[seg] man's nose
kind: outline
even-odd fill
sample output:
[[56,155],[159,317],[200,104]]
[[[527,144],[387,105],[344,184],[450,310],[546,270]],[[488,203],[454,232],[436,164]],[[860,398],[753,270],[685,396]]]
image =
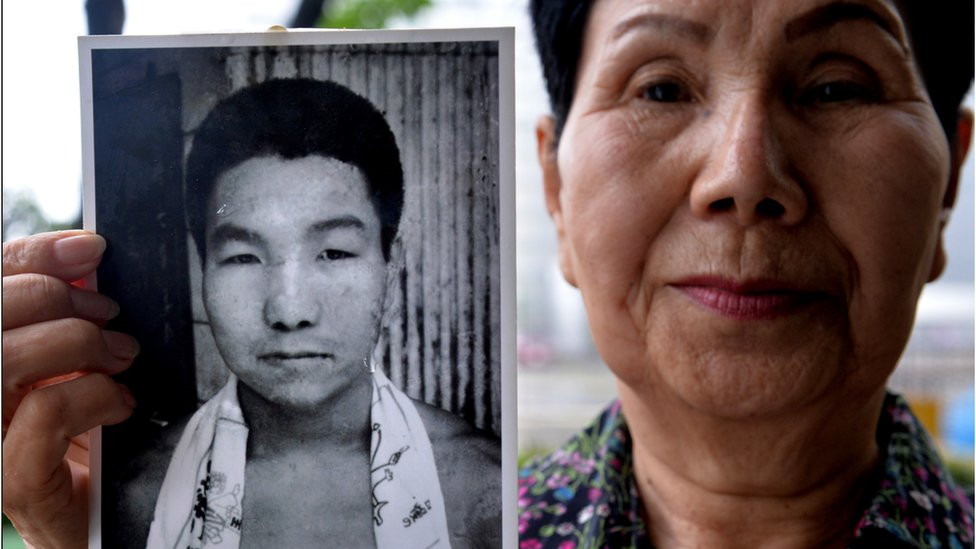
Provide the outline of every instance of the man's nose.
[[320,304],[308,287],[307,273],[295,263],[285,262],[270,269],[267,282],[268,292],[264,306],[264,318],[267,325],[277,331],[292,331],[314,326],[319,323],[321,313]]
[[707,161],[693,184],[690,198],[692,212],[700,218],[708,220],[726,217],[734,219],[741,227],[769,221],[789,225],[799,223],[807,215],[808,197],[796,174],[784,145],[783,136],[778,133],[770,107],[757,95],[744,97],[730,109],[731,117],[716,117],[718,140],[707,154]]

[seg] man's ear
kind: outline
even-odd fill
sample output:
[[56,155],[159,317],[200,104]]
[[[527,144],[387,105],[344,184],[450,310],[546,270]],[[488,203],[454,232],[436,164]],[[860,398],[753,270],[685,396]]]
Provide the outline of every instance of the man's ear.
[[562,183],[558,163],[558,146],[554,118],[550,116],[543,116],[537,122],[536,127],[537,149],[539,163],[542,170],[546,207],[556,227],[559,250],[559,263],[565,279],[572,285],[576,286],[571,255],[571,247],[565,232],[565,226],[562,208]]
[[937,249],[929,275],[928,282],[934,281],[941,275],[945,267],[947,259],[944,243],[944,231],[948,216],[954,206],[958,191],[959,182],[962,168],[971,144],[973,125],[973,112],[963,107],[958,113],[954,138],[950,144],[950,159],[951,163],[948,183],[943,202],[943,212]]

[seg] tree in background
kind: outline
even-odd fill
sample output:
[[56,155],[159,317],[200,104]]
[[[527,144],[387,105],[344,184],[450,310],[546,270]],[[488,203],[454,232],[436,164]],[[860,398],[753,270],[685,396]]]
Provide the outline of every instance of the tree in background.
[[399,16],[412,16],[431,4],[431,0],[326,0],[328,8],[323,10],[323,14],[316,22],[316,26],[326,28],[383,28],[390,19]]

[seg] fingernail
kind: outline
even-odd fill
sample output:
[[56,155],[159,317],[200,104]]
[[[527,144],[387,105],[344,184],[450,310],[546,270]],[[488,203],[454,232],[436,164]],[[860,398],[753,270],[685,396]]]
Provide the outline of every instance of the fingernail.
[[107,331],[103,331],[102,335],[111,354],[118,359],[127,360],[132,359],[139,354],[140,348],[138,342],[132,337],[122,333]]
[[135,408],[137,404],[136,400],[130,389],[124,385],[119,384],[118,386],[124,400],[127,405],[132,408]]
[[70,294],[75,314],[81,317],[92,320],[109,320],[117,316],[120,311],[119,306],[115,301],[108,297],[95,292],[77,289],[71,289]]
[[55,242],[53,247],[55,258],[64,265],[77,265],[91,262],[97,259],[104,251],[106,247],[106,242],[102,236],[91,234],[66,237]]

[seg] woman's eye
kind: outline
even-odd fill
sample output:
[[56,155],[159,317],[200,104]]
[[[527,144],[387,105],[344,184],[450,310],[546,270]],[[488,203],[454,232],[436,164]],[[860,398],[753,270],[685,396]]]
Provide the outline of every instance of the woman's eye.
[[838,103],[854,101],[859,102],[871,102],[877,100],[877,94],[870,88],[859,83],[843,81],[836,81],[815,85],[803,91],[797,100],[800,105],[812,105]]
[[674,82],[665,81],[667,82],[660,82],[648,85],[643,89],[642,96],[645,99],[650,101],[667,103],[683,101],[687,100],[688,94],[681,84]]
[[328,260],[339,260],[354,257],[353,254],[342,250],[334,249],[328,249],[323,252],[320,256]]
[[258,257],[252,254],[238,254],[229,257],[221,261],[222,264],[229,265],[238,265],[257,264],[261,262]]

